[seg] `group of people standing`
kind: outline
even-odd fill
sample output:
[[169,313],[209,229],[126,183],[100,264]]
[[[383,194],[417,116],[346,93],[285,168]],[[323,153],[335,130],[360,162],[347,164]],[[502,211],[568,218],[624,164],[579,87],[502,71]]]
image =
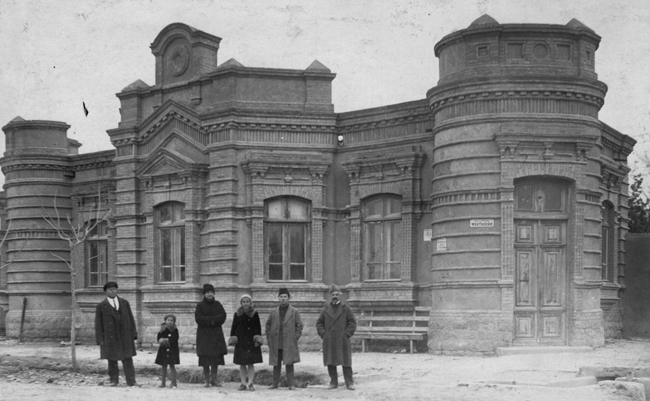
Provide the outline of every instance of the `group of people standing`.
[[[137,337],[136,325],[129,304],[125,299],[117,297],[118,283],[108,282],[104,287],[107,298],[97,305],[95,320],[96,341],[100,348],[100,358],[108,360],[109,386],[117,386],[119,382],[118,361],[122,361],[127,386],[137,386],[132,358],[136,353],[134,341]],[[337,366],[342,364],[345,383],[347,390],[355,390],[351,362],[351,339],[356,329],[356,320],[350,308],[340,300],[342,295],[340,288],[333,284],[330,288],[330,301],[317,319],[316,329],[323,342],[323,361],[330,377],[329,389],[338,388],[338,377]],[[278,295],[278,306],[271,311],[266,321],[265,331],[269,352],[269,365],[273,366],[273,381],[269,389],[277,389],[280,383],[281,367],[285,364],[288,389],[295,390],[294,364],[300,362],[298,342],[303,330],[303,324],[299,310],[290,305],[290,292],[285,288],[280,288]],[[227,353],[227,346],[222,327],[226,320],[227,315],[221,303],[215,299],[215,288],[210,284],[203,284],[203,299],[196,305],[195,320],[197,324],[196,349],[199,364],[203,369],[205,387],[220,387],[217,377],[218,366],[225,364],[224,357]],[[263,362],[261,347],[264,342],[259,314],[254,308],[252,296],[245,294],[240,297],[240,305],[234,315],[228,344],[234,346],[234,363],[240,366],[240,390],[254,391],[255,364]],[[177,373],[175,367],[180,362],[178,341],[179,337],[175,315],[167,314],[157,335],[159,347],[155,362],[162,366],[161,387],[165,387],[169,367],[170,387],[177,387]]]

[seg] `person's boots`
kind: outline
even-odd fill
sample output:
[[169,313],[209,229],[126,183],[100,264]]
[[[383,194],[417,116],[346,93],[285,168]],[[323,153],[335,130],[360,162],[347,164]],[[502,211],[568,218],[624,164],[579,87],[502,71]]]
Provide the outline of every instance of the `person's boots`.
[[174,388],[177,387],[177,375],[175,370],[172,370],[170,376],[171,379],[170,388]]
[[212,369],[211,383],[213,387],[221,387],[221,385],[222,384],[218,383],[217,378],[218,368],[217,368],[213,366]]
[[160,383],[159,387],[164,388],[166,385],[166,369],[163,368],[161,376],[161,385]]
[[273,366],[273,384],[268,388],[271,389],[278,389],[278,386],[280,381],[281,369],[281,365],[276,365],[278,366]]
[[210,376],[209,367],[204,367],[204,383],[205,381],[204,387],[210,387]]
[[287,380],[288,390],[295,390],[294,369],[293,363],[292,365],[286,365],[286,370]]
[[330,365],[328,365],[328,374],[330,378],[330,382],[329,389],[332,390],[337,388],[338,386],[338,376],[336,366]]

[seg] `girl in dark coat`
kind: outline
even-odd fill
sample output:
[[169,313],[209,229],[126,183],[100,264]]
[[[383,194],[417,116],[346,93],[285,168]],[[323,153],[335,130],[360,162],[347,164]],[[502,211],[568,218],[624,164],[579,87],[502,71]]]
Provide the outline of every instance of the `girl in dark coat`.
[[[224,357],[227,353],[227,349],[222,328],[222,325],[225,321],[227,316],[222,304],[214,299],[215,292],[214,287],[210,284],[204,284],[203,289],[204,299],[198,303],[195,312],[195,320],[198,326],[196,340],[196,348],[199,359],[199,366],[203,367],[205,383],[205,387],[219,387],[222,385],[217,382],[217,377],[218,365],[225,365]],[[210,367],[212,367],[212,371],[210,375]]]
[[176,318],[173,314],[169,314],[164,317],[165,322],[161,324],[161,328],[157,335],[157,339],[160,344],[156,358],[155,363],[162,366],[161,385],[158,387],[165,387],[166,381],[167,365],[170,365],[171,381],[170,387],[173,388],[177,386],[177,373],[175,367],[175,365],[180,363],[179,352],[179,344],[178,346],[179,334],[176,325]]
[[238,390],[247,390],[254,391],[253,381],[255,373],[254,368],[254,364],[263,362],[261,350],[260,346],[263,342],[261,334],[261,325],[259,316],[253,307],[252,303],[252,299],[250,295],[244,294],[240,299],[240,306],[234,315],[231,330],[229,342],[235,346],[233,363],[240,365],[240,374],[241,384]]

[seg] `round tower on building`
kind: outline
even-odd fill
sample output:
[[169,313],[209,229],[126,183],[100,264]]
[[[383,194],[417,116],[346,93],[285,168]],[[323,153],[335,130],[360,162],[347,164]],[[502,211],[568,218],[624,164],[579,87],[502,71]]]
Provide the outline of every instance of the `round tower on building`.
[[448,35],[435,45],[435,53],[439,60],[440,79],[437,86],[428,91],[427,98],[435,118],[433,201],[432,307],[428,348],[435,353],[460,352],[493,353],[496,347],[515,345],[602,345],[604,341],[600,297],[600,139],[602,125],[597,118],[607,89],[595,74],[595,54],[601,38],[575,18],[565,25],[529,24],[501,24],[485,14],[467,28]]
[[6,211],[6,226],[1,228],[9,231],[7,238],[7,260],[2,261],[3,265],[9,263],[6,267],[6,289],[9,312],[6,317],[6,331],[8,336],[17,338],[20,334],[23,304],[26,298],[26,310],[23,325],[23,338],[56,339],[70,338],[70,269],[60,258],[69,259],[69,249],[67,243],[58,237],[55,230],[44,220],[43,215],[60,216],[62,223],[66,224],[66,215],[71,213],[70,189],[73,172],[69,167],[68,156],[77,153],[78,143],[68,139],[66,134],[69,124],[52,121],[26,121],[18,116],[3,128],[6,139],[6,150],[0,164],[5,177]]

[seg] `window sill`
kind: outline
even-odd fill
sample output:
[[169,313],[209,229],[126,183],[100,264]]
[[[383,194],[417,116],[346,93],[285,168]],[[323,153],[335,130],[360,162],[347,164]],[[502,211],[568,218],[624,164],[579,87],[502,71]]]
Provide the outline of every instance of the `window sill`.
[[307,283],[310,281],[304,280],[267,280],[268,283]]
[[77,291],[87,291],[100,292],[104,292],[103,287],[103,285],[99,286],[88,286],[83,288],[79,288],[75,290]]

